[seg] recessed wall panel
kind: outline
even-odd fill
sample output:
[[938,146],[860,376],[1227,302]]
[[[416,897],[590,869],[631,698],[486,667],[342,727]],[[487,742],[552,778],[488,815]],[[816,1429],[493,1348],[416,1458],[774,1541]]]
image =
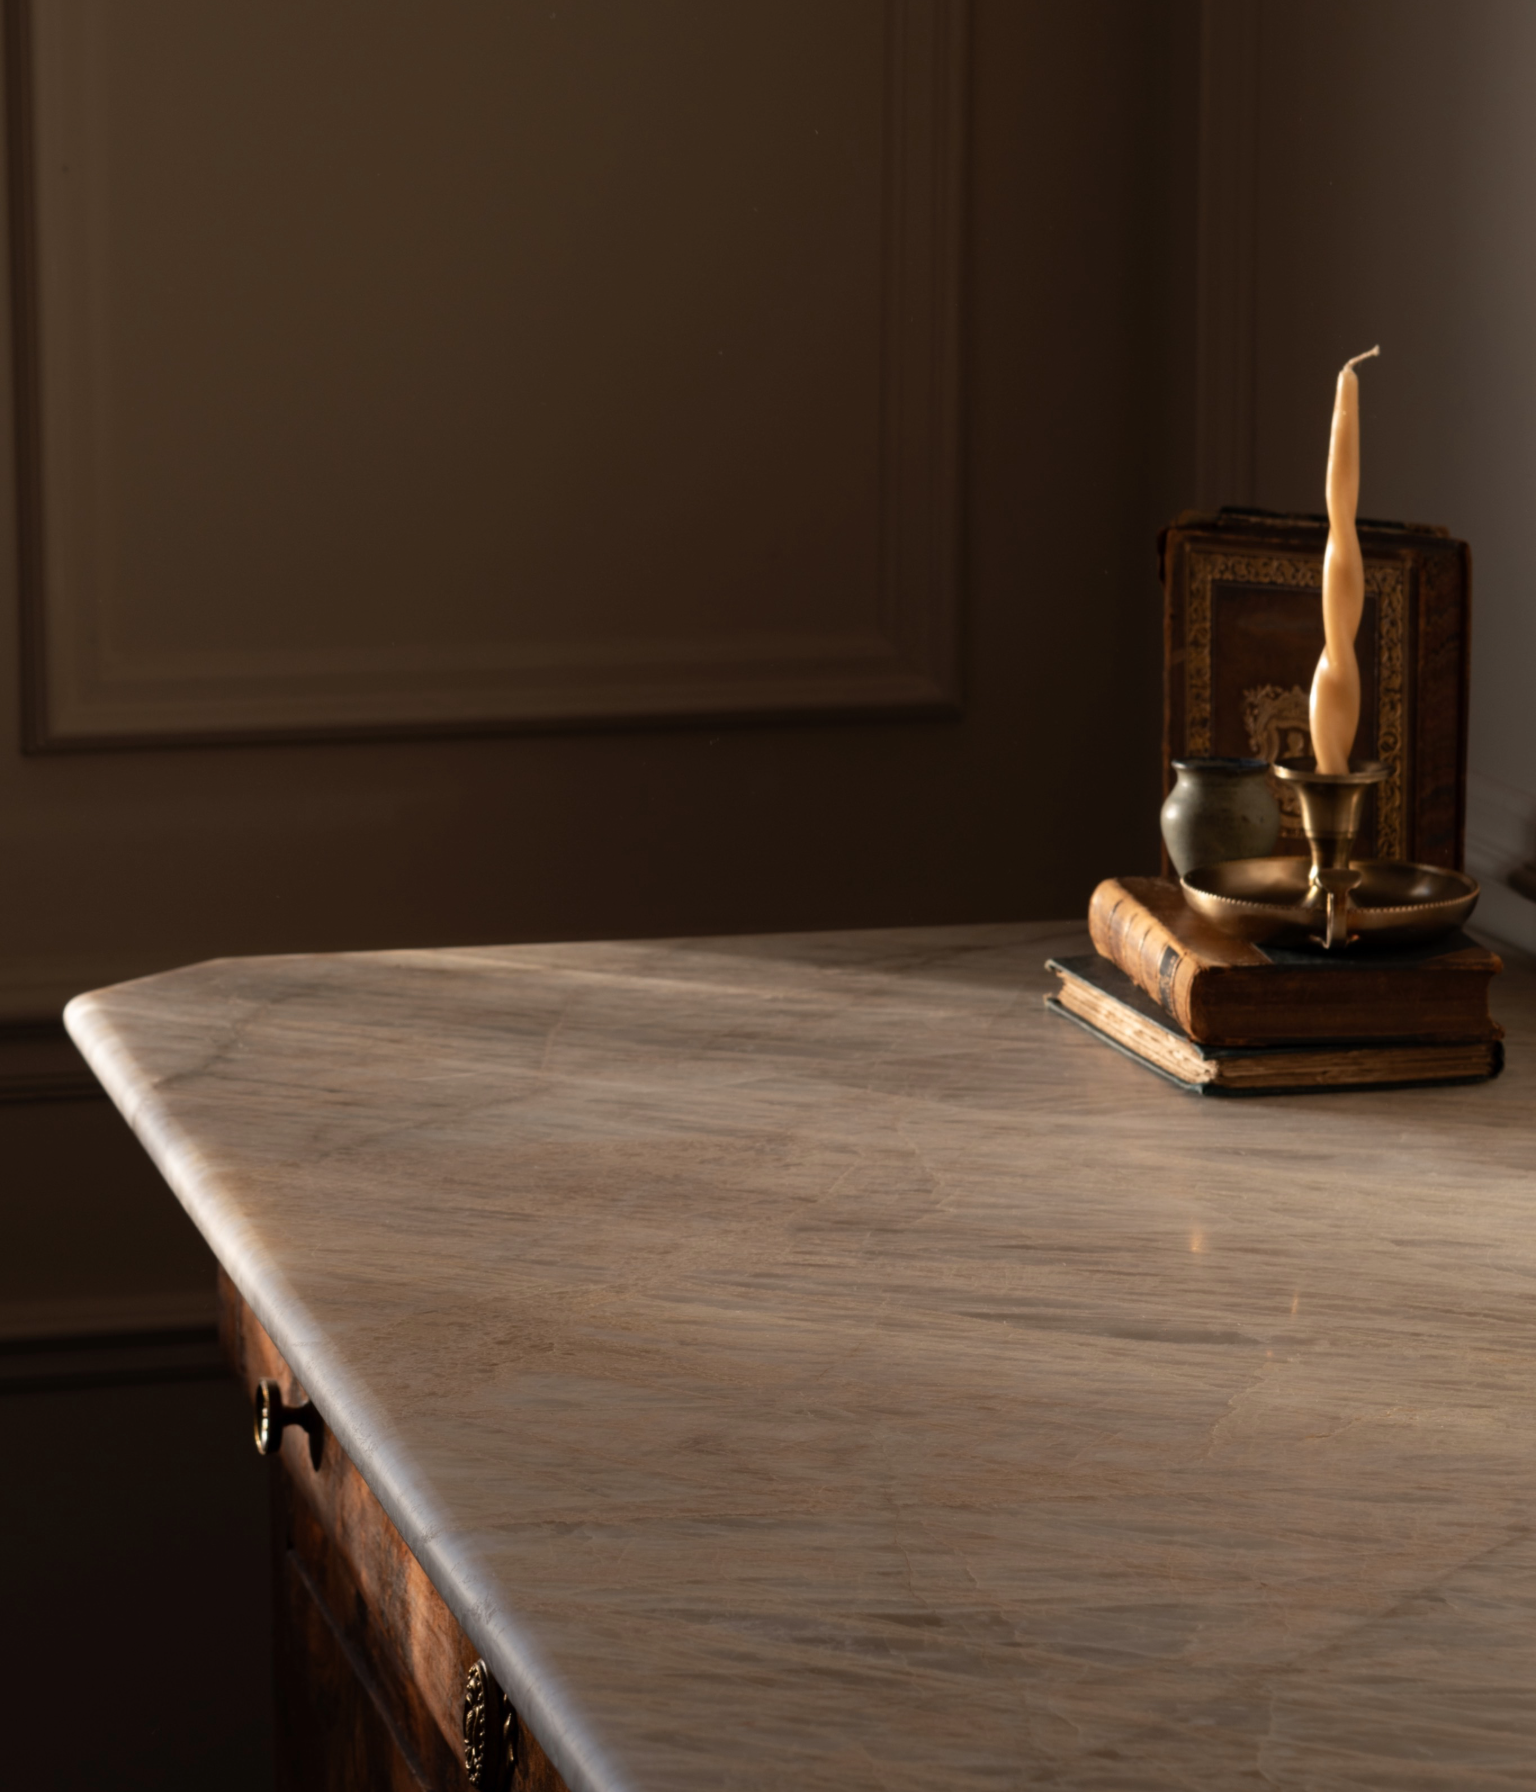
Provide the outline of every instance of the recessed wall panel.
[[709,0],[560,5],[293,3],[207,7],[206,0],[52,0],[12,11],[13,183],[22,329],[30,741],[38,747],[938,706],[953,700],[955,600],[958,200],[963,130],[963,9],[940,0],[792,0],[723,9]]

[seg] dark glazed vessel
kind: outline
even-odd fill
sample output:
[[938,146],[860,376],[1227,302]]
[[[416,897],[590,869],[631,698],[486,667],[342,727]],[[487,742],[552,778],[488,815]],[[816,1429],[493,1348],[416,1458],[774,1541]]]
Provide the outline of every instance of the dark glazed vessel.
[[1240,758],[1174,759],[1176,782],[1160,810],[1162,834],[1175,870],[1181,876],[1192,870],[1235,860],[1262,857],[1272,854],[1280,833],[1280,808],[1267,779],[1271,767],[1265,760]]

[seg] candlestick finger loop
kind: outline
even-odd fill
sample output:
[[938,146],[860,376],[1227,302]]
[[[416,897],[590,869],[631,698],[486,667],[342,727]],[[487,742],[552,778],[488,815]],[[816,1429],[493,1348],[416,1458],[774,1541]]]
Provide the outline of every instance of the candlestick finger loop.
[[1314,870],[1310,888],[1322,896],[1324,907],[1323,945],[1330,950],[1350,944],[1354,937],[1351,896],[1363,880],[1364,873],[1356,867],[1329,866]]

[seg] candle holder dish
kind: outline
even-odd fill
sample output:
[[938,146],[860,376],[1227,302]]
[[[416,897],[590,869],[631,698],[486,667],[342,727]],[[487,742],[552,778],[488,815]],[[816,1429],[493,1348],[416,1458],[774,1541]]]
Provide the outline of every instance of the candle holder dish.
[[1276,775],[1297,789],[1311,858],[1283,857],[1241,860],[1192,870],[1181,881],[1190,906],[1224,931],[1258,944],[1320,944],[1329,951],[1356,944],[1404,945],[1431,939],[1468,919],[1480,895],[1478,883],[1465,873],[1401,861],[1352,859],[1365,794],[1389,775],[1389,768],[1374,761],[1355,762],[1342,774],[1321,774],[1311,759],[1282,759],[1275,763]]

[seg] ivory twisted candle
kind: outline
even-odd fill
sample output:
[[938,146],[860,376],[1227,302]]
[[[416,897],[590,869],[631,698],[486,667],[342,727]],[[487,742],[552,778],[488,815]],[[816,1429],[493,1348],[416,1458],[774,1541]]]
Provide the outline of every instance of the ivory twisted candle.
[[1322,599],[1325,645],[1315,673],[1310,696],[1311,737],[1318,770],[1328,774],[1346,773],[1358,726],[1360,707],[1360,677],[1354,646],[1363,608],[1364,572],[1356,528],[1360,462],[1357,362],[1380,354],[1379,345],[1347,362],[1338,377],[1326,477],[1326,499],[1330,527],[1324,562]]

